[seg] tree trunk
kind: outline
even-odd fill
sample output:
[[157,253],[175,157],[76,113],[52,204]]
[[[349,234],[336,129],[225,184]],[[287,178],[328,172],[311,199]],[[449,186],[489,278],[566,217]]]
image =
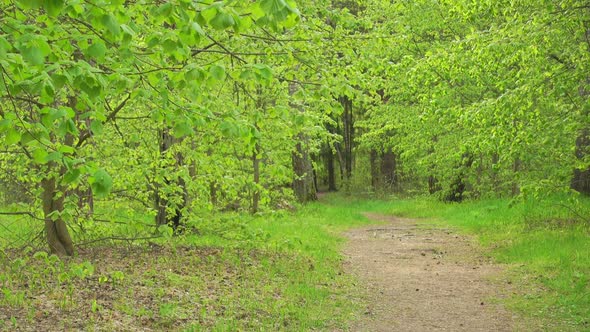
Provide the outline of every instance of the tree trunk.
[[295,176],[292,185],[295,194],[299,202],[305,203],[306,202],[317,200],[317,195],[314,184],[313,173],[313,169],[309,155],[304,146],[305,138],[303,133],[299,133],[297,137],[298,141],[296,149],[292,154],[292,163]]
[[75,191],[75,195],[79,196],[78,197],[78,207],[80,211],[83,211],[85,207],[88,207],[88,214],[92,215],[94,211],[94,198],[91,188],[86,188],[82,189],[78,188]]
[[430,175],[428,178],[428,190],[431,195],[441,190],[439,183],[438,185],[438,180],[434,175]]
[[350,179],[352,174],[353,156],[354,132],[353,106],[352,101],[348,97],[344,96],[339,98],[339,100],[344,110],[342,116],[344,149],[343,153],[344,169],[345,173],[344,175],[346,179]]
[[[311,201],[317,200],[317,192],[314,180],[314,171],[307,147],[307,143],[308,139],[303,132],[299,132],[295,138],[296,142],[295,151],[292,152],[292,163],[294,174],[294,178],[292,184],[292,188],[296,197],[300,203],[305,203]],[[289,94],[292,95],[297,91],[297,87],[294,82],[289,84]],[[297,106],[293,106],[303,113],[305,111]]]
[[257,157],[260,152],[260,147],[257,142],[254,149],[252,156],[253,176],[254,188],[252,194],[252,203],[251,210],[252,214],[257,213],[259,209],[260,195],[259,184],[260,186],[260,158]]
[[327,173],[328,187],[328,191],[333,192],[337,190],[336,183],[335,173],[334,162],[334,154],[330,146],[328,145],[326,153],[326,163]]
[[520,189],[519,184],[517,180],[517,175],[520,170],[521,166],[521,162],[519,158],[516,158],[513,163],[513,170],[512,168],[513,174],[513,179],[512,183],[511,192],[512,196],[516,196],[520,194]]
[[393,190],[397,184],[397,159],[395,155],[390,149],[382,154],[381,161],[381,175],[383,183],[386,189]]
[[[182,221],[182,211],[186,208],[188,197],[188,195],[185,181],[181,178],[176,177],[176,178],[165,177],[163,185],[156,183],[155,188],[155,204],[157,215],[156,213],[155,221],[157,226],[168,225],[172,227],[175,233],[178,231]],[[181,204],[174,204],[174,206],[170,206],[171,202],[163,195],[160,194],[160,190],[162,186],[172,186],[180,188],[182,191],[182,197]],[[160,132],[160,158],[166,158],[166,152],[178,141],[166,129]],[[178,152],[174,157],[175,161],[174,165],[177,167],[181,167],[184,163],[183,156]],[[169,213],[169,208],[173,207],[173,214]]]
[[380,175],[378,163],[379,159],[378,153],[375,149],[371,149],[370,152],[370,163],[371,181],[371,185],[374,191],[380,189]]
[[465,180],[465,175],[468,169],[472,167],[473,161],[473,157],[470,153],[466,153],[462,155],[462,159],[458,167],[459,172],[455,178],[451,183],[448,194],[444,198],[445,201],[452,202],[462,202],[464,199],[464,194],[467,188],[467,184]]
[[[575,190],[581,193],[586,195],[590,195],[590,167],[586,169],[574,169],[570,187]],[[575,155],[578,160],[582,160],[586,155],[590,147],[590,130],[586,129],[581,133],[576,140],[576,150]]]
[[494,192],[497,194],[501,192],[500,183],[498,175],[497,165],[498,165],[500,158],[498,153],[494,153],[492,154],[491,167],[491,180]]
[[218,186],[217,181],[210,181],[209,184],[210,197],[210,201],[211,205],[215,208],[218,204]]
[[[72,256],[74,253],[73,243],[65,222],[59,214],[64,210],[65,191],[61,190],[63,188],[58,188],[55,178],[46,178],[41,181],[42,193],[42,200],[45,223],[45,230],[47,242],[52,253],[60,256]],[[58,195],[59,192],[63,195]]]

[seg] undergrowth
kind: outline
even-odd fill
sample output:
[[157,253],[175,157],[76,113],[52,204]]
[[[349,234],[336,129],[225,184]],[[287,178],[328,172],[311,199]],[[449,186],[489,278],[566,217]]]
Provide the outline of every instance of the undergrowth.
[[[238,214],[218,214],[193,216],[187,229],[180,236],[128,242],[103,241],[78,247],[78,257],[60,260],[43,252],[0,250],[0,330],[30,329],[37,330],[105,329],[126,330],[148,329],[189,331],[280,330],[344,330],[358,314],[362,305],[352,277],[343,273],[340,249],[344,241],[338,234],[347,228],[368,223],[360,212],[370,209],[370,202],[358,202],[347,206],[314,203],[301,208],[295,213],[283,212],[257,216]],[[143,236],[150,231],[115,223],[93,225],[89,232],[109,237],[122,231]],[[138,215],[138,220],[144,222],[146,218]],[[87,232],[81,239],[89,239]]]

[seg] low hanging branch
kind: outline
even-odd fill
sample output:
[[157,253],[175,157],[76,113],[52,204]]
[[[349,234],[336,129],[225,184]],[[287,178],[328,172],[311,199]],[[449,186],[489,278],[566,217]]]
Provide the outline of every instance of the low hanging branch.
[[0,212],[0,215],[25,215],[37,220],[44,221],[46,220],[37,216],[30,212]]

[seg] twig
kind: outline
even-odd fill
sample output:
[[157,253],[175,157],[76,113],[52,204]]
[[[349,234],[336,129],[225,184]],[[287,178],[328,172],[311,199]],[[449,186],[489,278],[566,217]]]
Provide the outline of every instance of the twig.
[[587,219],[572,208],[564,204],[558,203],[555,205],[563,207],[570,211],[570,212],[576,216],[584,222],[588,224],[590,224],[590,219]]
[[88,245],[94,243],[105,241],[125,241],[130,242],[137,241],[154,239],[163,237],[160,235],[155,235],[157,236],[141,237],[133,238],[117,237],[115,236],[111,237],[107,237],[89,241],[82,243],[78,243],[77,247]]

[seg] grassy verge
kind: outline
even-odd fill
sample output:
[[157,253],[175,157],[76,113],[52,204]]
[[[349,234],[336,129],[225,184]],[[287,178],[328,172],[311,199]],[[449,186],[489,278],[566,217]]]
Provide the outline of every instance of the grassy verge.
[[142,330],[146,329],[191,331],[210,330],[214,331],[325,330],[345,329],[361,309],[351,277],[342,273],[340,248],[344,241],[337,235],[344,229],[369,222],[358,212],[372,209],[371,202],[357,202],[353,204],[310,204],[294,214],[284,213],[255,217],[240,215],[224,215],[196,218],[192,221],[198,232],[175,238],[154,240],[143,244],[87,246],[79,250],[79,256],[67,261],[61,261],[44,253],[0,251],[0,330],[30,329],[43,330]]
[[509,276],[514,284],[520,288],[519,294],[509,300],[508,306],[527,316],[544,319],[548,330],[590,330],[590,224],[582,220],[590,215],[590,199],[581,199],[573,210],[568,197],[554,197],[542,200],[532,200],[515,204],[505,199],[492,199],[454,204],[447,204],[428,199],[403,200],[386,203],[379,207],[380,211],[401,216],[431,218],[456,227],[462,231],[476,235],[481,243],[498,262],[507,263],[510,267]]

